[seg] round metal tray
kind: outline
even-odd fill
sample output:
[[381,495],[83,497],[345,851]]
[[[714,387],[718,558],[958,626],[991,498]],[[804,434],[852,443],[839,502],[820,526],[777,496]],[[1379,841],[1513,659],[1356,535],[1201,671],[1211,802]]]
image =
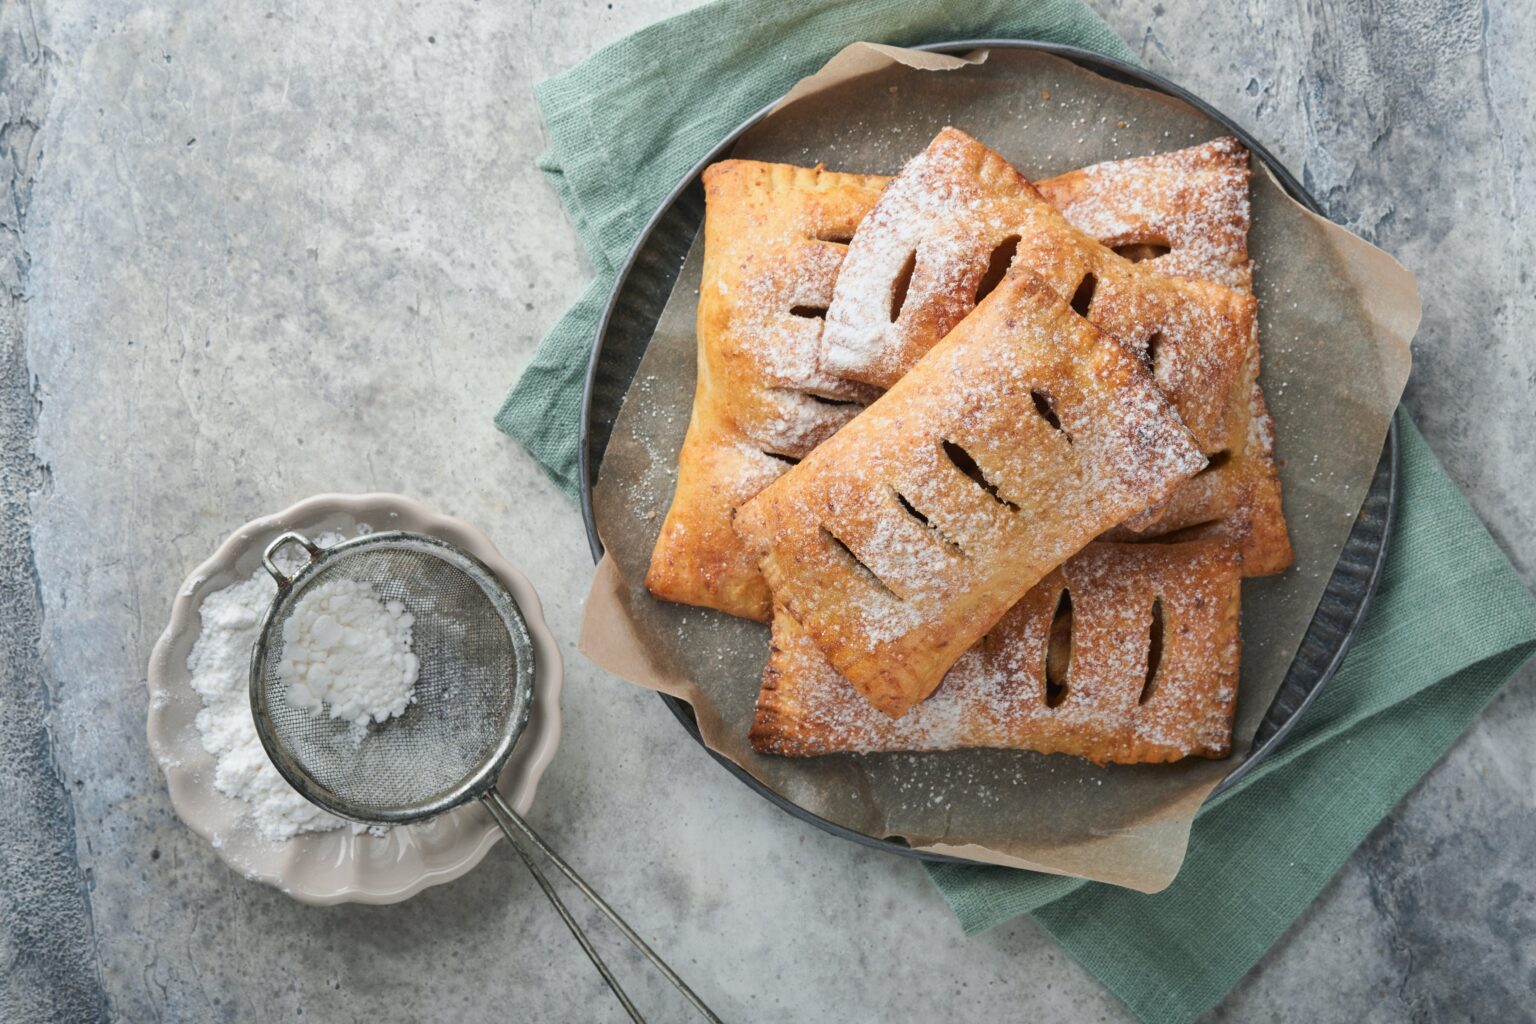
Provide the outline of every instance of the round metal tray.
[[[707,166],[725,157],[740,136],[770,112],[770,104],[721,140],[681,181],[647,224],[620,272],[605,307],[590,360],[583,397],[580,473],[582,513],[595,562],[603,554],[593,515],[592,490],[614,422],[704,214],[701,174]],[[1366,498],[1292,664],[1245,757],[1212,794],[1228,789],[1279,745],[1340,666],[1366,614],[1380,578],[1395,514],[1399,473],[1399,437],[1393,421]],[[964,53],[983,48],[1032,49],[1061,57],[1112,80],[1155,90],[1184,101],[1220,123],[1264,163],[1292,198],[1321,216],[1323,211],[1297,180],[1262,144],[1216,109],[1180,87],[1143,69],[1079,48],[1032,41],[983,39],[943,42],[913,48],[943,53]],[[722,766],[770,802],[798,818],[851,841],[899,855],[937,862],[972,863],[960,859],[913,849],[901,841],[866,835],[815,815],[773,791],[729,759],[709,751]],[[691,706],[675,697],[659,695],[694,740],[702,743]]]

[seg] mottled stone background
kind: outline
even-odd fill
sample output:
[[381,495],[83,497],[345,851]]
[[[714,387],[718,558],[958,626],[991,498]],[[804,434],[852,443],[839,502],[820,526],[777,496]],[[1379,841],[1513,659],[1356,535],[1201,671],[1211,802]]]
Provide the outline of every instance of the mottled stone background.
[[[244,3],[0,0],[0,345],[0,564],[0,1020],[458,1019],[463,1021],[618,1019],[593,974],[518,864],[495,854],[470,876],[396,908],[307,908],[234,875],[176,819],[144,741],[144,667],[178,581],[237,523],[320,490],[399,490],[482,525],[540,589],[569,661],[566,736],[532,819],[617,901],[728,1019],[1124,1020],[1124,1010],[1026,920],[966,941],[916,865],[847,845],[779,813],[714,766],[652,697],[602,675],[572,647],[590,566],[579,519],[526,456],[489,424],[501,393],[590,272],[568,222],[532,164],[543,144],[531,87],[617,37],[686,6],[686,0]],[[1536,450],[1533,434],[1536,209],[1535,8],[1515,0],[1400,0],[1396,3],[1102,0],[1100,9],[1149,64],[1236,117],[1299,173],[1335,219],[1392,252],[1419,274],[1426,309],[1407,401],[1436,449],[1528,582],[1536,579]],[[1531,1020],[1536,977],[1536,673],[1524,673],[1356,855],[1308,913],[1213,1015],[1219,1021]],[[634,995],[660,1019],[680,1019],[683,1005],[608,940]]]

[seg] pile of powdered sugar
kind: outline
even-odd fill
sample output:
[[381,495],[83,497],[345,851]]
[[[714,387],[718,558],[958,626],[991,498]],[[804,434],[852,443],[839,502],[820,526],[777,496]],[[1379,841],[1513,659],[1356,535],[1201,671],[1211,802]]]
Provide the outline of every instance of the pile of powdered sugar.
[[[271,763],[256,732],[249,699],[250,661],[265,613],[276,595],[276,584],[263,568],[248,579],[207,595],[198,609],[202,628],[187,662],[192,686],[205,703],[195,719],[204,749],[216,758],[215,789],[248,805],[250,822],[267,840],[282,841],[301,833],[328,831],[349,824],[306,800],[284,780]],[[352,722],[360,739],[368,724],[399,714],[412,699],[417,668],[410,647],[411,615],[383,600],[366,584],[333,589],[331,584],[316,584],[313,593],[305,596],[285,626],[293,626],[294,638],[285,637],[285,661],[304,668],[298,679],[313,703],[303,705],[318,713],[329,703],[331,715]],[[333,531],[316,539],[325,548],[345,538]],[[383,667],[377,683],[360,680],[361,671]],[[280,554],[276,561],[285,572],[297,568]],[[327,669],[316,669],[322,655],[334,658]],[[284,676],[292,700],[294,681]]]
[[277,675],[287,685],[286,698],[290,705],[350,723],[359,742],[370,724],[400,715],[412,701],[419,668],[417,656],[411,652],[413,617],[399,600],[384,600],[370,583],[339,577],[312,586],[302,596],[282,627],[283,647]]
[[249,805],[250,821],[267,840],[284,840],[303,832],[328,831],[346,823],[305,799],[282,778],[270,761],[256,732],[249,700],[249,677],[251,653],[259,634],[261,619],[276,594],[275,584],[265,570],[258,570],[251,578],[208,595],[200,606],[201,632],[188,660],[192,688],[203,698],[204,705],[195,718],[204,749],[217,760],[213,781],[217,790]]

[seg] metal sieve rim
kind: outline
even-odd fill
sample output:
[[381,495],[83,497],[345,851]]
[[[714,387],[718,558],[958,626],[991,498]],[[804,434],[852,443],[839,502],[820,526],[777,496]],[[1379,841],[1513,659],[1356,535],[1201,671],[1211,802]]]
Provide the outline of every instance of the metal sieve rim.
[[[368,533],[322,549],[297,532],[287,531],[269,542],[263,562],[279,587],[261,622],[257,640],[252,649],[249,680],[249,696],[255,728],[269,759],[285,781],[305,798],[339,817],[366,824],[405,824],[433,817],[478,797],[494,787],[500,773],[526,727],[534,698],[535,663],[531,634],[520,605],[501,578],[479,558],[440,538],[417,532],[396,530]],[[355,806],[314,781],[277,737],[266,694],[267,664],[274,628],[312,579],[341,557],[375,545],[407,549],[440,559],[469,576],[494,604],[507,628],[514,652],[513,709],[499,741],[477,768],[454,786],[428,800],[363,814]],[[293,576],[285,576],[272,564],[270,556],[288,542],[302,544],[310,558]]]

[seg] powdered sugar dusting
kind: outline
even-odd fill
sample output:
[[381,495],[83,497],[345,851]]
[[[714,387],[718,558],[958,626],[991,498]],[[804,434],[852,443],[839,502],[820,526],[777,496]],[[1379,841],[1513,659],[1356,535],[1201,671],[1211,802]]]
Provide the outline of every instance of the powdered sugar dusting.
[[[1190,755],[1223,756],[1229,744],[1240,651],[1237,617],[1238,566],[1235,550],[1219,541],[1178,545],[1092,545],[1032,590],[981,642],[961,655],[934,694],[897,719],[880,713],[838,674],[788,611],[775,610],[773,649],[753,729],[753,743],[760,751],[801,756],[841,752],[922,751],[991,747],[1074,754],[1102,762],[1172,761]],[[1064,698],[1054,708],[1046,702],[1046,637],[1063,590],[1070,591],[1074,611],[1071,664]],[[1149,632],[1153,600],[1161,600],[1167,627],[1150,697],[1141,702],[1149,666]]]
[[1235,138],[1225,137],[1197,146],[1138,159],[1100,163],[1038,184],[1039,192],[1075,226],[1110,248],[1148,244],[1169,248],[1165,254],[1155,257],[1159,274],[1209,280],[1246,292],[1251,290],[1251,264],[1246,247],[1250,222],[1248,152]]
[[[1191,439],[1140,365],[1122,346],[1073,314],[1053,291],[1018,274],[1005,280],[988,300],[879,401],[741,510],[736,528],[764,554],[762,568],[772,590],[839,670],[888,713],[898,714],[928,694],[955,658],[1042,577],[1097,534],[1164,496],[1205,463]],[[1059,422],[1053,425],[1038,409],[1037,395],[1051,395]],[[974,460],[982,479],[972,479],[950,447]]]

